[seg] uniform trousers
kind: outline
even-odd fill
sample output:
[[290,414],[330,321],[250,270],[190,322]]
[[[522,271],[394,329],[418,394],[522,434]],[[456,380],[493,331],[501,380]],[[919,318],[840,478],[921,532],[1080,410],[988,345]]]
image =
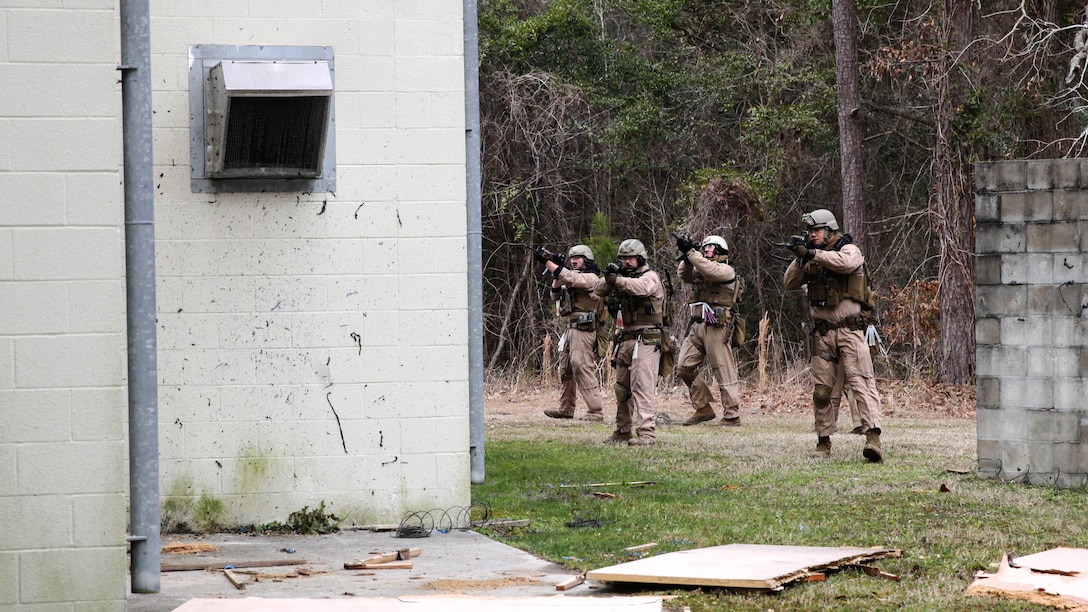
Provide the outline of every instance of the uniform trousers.
[[[844,375],[844,387],[850,391],[857,404],[858,414],[863,430],[881,427],[881,413],[880,398],[876,388],[874,371],[870,352],[863,331],[845,328],[829,330],[822,334],[817,333],[814,338],[814,353],[811,364],[813,377],[818,390],[814,393],[815,427],[818,436],[829,436],[837,430],[835,426],[838,416],[838,406],[831,403],[828,399],[835,384],[836,370],[841,365]],[[821,385],[827,388],[824,401],[816,400]]]
[[633,430],[641,437],[651,440],[656,440],[656,387],[661,351],[659,345],[642,342],[636,332],[627,332],[615,353],[615,362],[617,406],[616,433],[623,435],[631,435]]
[[697,412],[710,412],[713,394],[704,376],[700,375],[699,368],[706,362],[709,366],[709,375],[719,388],[724,419],[739,418],[739,381],[731,344],[732,334],[732,325],[715,326],[704,323],[695,323],[691,328],[680,350],[675,368],[679,377],[689,388],[689,395],[692,403]]
[[603,415],[603,405],[599,389],[600,384],[597,375],[598,358],[596,353],[597,339],[597,332],[593,330],[586,331],[572,327],[567,330],[564,348],[559,354],[559,377],[561,385],[561,394],[559,400],[559,410],[562,414],[573,416],[575,412],[576,392],[580,394],[587,407],[589,414]]

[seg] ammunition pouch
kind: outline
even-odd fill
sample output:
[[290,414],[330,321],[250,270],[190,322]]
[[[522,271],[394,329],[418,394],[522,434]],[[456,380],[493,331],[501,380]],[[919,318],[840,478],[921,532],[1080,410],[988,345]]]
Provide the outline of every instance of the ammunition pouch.
[[846,318],[838,322],[831,322],[819,319],[814,320],[814,329],[817,334],[823,335],[832,330],[843,328],[860,331],[866,329],[867,325],[867,320],[865,316],[858,314]]
[[588,312],[580,312],[568,318],[568,322],[570,327],[583,331],[594,331],[596,328],[596,322],[597,318],[595,312],[590,311]]

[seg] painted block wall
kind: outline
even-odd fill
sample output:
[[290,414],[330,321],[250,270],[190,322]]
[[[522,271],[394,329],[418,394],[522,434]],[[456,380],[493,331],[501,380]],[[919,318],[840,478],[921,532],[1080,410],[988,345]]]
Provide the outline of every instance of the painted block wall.
[[126,431],[124,275],[122,218],[120,88],[118,80],[119,37],[115,2],[97,0],[63,4],[13,0],[0,7],[0,81],[9,85],[0,90],[0,524],[0,609],[39,610],[124,610],[126,585]]
[[[167,521],[236,525],[286,521],[291,512],[324,504],[345,526],[397,522],[405,512],[468,505],[470,499],[464,110],[462,8],[460,0],[151,1],[155,126],[156,216],[159,334],[161,489]],[[192,193],[190,189],[188,59],[189,45],[294,45],[331,47],[335,56],[336,193]]]
[[978,409],[977,418],[979,471],[982,476],[1069,488],[1088,486],[1088,324],[1085,313],[1088,298],[1088,160],[1066,159],[1058,160],[987,162],[976,165],[977,275],[977,317],[976,322]]

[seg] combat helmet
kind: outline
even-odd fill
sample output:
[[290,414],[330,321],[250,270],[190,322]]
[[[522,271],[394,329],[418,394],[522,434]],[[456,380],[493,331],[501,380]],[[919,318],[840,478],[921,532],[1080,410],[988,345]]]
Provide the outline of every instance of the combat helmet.
[[639,267],[645,265],[647,257],[647,252],[643,243],[637,239],[626,239],[619,245],[618,252],[618,257],[637,257]]
[[579,244],[571,247],[568,252],[568,259],[574,257],[583,257],[588,264],[594,262],[594,256],[592,250],[586,245]]
[[729,251],[729,248],[727,243],[723,237],[716,235],[709,235],[705,237],[700,246],[701,249],[708,245],[715,245],[715,255],[718,256],[728,255]]
[[834,215],[830,210],[824,209],[818,209],[802,215],[802,220],[810,231],[816,229],[827,228],[835,232],[839,231],[839,225]]

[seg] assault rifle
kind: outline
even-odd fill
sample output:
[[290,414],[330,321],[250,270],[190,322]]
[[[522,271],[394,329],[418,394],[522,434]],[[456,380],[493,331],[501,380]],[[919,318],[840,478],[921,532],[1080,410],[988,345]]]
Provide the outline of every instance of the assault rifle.
[[[797,246],[802,245],[811,251],[816,248],[812,240],[807,230],[798,235],[791,236],[788,242],[771,242],[772,246],[786,249],[792,251]],[[791,261],[795,258],[778,256],[772,254],[772,258],[782,261]]]
[[[553,252],[542,246],[538,245],[531,245],[523,243],[512,243],[516,246],[530,250],[537,261],[542,262],[551,261],[560,266],[565,265],[566,257],[562,252]],[[548,271],[546,267],[543,273],[547,275]]]
[[678,245],[684,244],[685,250],[674,258],[678,262],[686,259],[686,251],[692,249],[699,249],[699,244],[688,237],[679,235],[673,232],[669,232],[676,240]]

